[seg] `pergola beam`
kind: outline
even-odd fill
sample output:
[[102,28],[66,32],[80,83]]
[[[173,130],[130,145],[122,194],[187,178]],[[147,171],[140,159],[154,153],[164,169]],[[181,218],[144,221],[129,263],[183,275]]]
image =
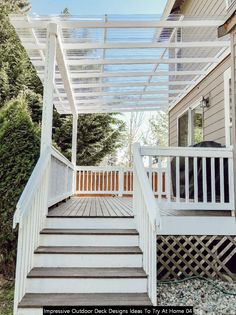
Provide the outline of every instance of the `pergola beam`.
[[[126,98],[122,99],[116,99],[118,100],[112,99],[95,99],[81,100],[77,100],[76,103],[78,106],[82,104],[111,104],[127,102],[133,103],[134,102],[138,103],[139,101],[139,99],[131,99]],[[154,98],[142,98],[141,101],[148,102],[156,102],[165,101],[167,102],[171,100],[175,100],[177,98],[173,97],[156,97]]]
[[63,47],[62,49],[62,44],[59,32],[57,34],[57,47],[56,54],[57,64],[60,71],[64,86],[71,108],[72,113],[75,115],[77,115],[77,110],[76,103],[73,90],[71,84],[69,72],[66,64],[66,60],[64,54]]
[[[166,71],[146,72],[139,72],[141,71],[133,72],[106,72],[102,73],[102,72],[97,73],[95,72],[87,73],[71,72],[71,76],[72,80],[74,78],[78,79],[87,78],[112,77],[125,77],[123,78],[130,77],[144,77],[152,75],[153,76],[163,77],[176,76],[187,76],[204,75],[205,71],[200,70],[196,70],[190,71],[192,70],[188,71]],[[56,73],[56,78],[61,78],[61,76],[57,74]],[[43,75],[43,72],[38,74]]]
[[[170,20],[152,21],[110,21],[106,22],[102,21],[92,21],[70,20],[60,20],[60,27],[68,29],[81,28],[89,28],[93,29],[96,28],[100,29],[109,28],[118,28],[116,29],[125,28],[127,29],[132,28],[142,29],[149,28],[185,28],[183,27],[190,28],[188,27],[200,28],[219,27],[223,22],[224,24],[224,19],[209,19],[211,20],[203,19],[197,20],[171,21]],[[11,21],[15,28],[37,28],[39,29],[46,28],[50,21],[44,20],[37,20],[37,18],[30,18],[28,22],[24,17],[21,18],[12,16]],[[57,23],[57,18],[54,18],[54,22]]]
[[[114,83],[98,83],[78,84],[72,83],[72,87],[75,89],[79,89],[100,88],[106,88],[115,87],[113,88],[122,87],[127,87],[125,88],[134,87],[142,87],[146,84],[149,86],[147,87],[164,86],[175,86],[192,85],[194,84],[193,81],[159,81],[155,82],[152,82],[148,84],[147,83],[148,82],[138,82]],[[60,88],[60,84],[58,84],[58,88]],[[62,87],[64,86],[62,85],[61,85]]]
[[[67,60],[67,65],[72,66],[96,65],[123,65],[144,64],[180,64],[207,63],[218,63],[220,59],[216,58],[208,57],[203,58],[201,57],[197,58],[193,58],[189,57],[190,58],[176,58],[144,59],[89,59],[71,60]],[[35,60],[34,63],[37,66],[42,66],[45,64],[40,60]]]
[[[123,96],[130,95],[139,96],[140,94],[145,95],[165,95],[182,93],[184,91],[182,90],[157,90],[149,91],[149,90],[144,92],[141,90],[132,90],[134,91],[110,92],[92,92],[78,93],[74,93],[74,95],[76,99],[79,97],[88,97],[107,96],[112,96],[110,97],[117,96]],[[61,94],[62,97],[64,97],[67,95],[65,94]]]
[[[229,47],[231,42],[223,40],[225,41],[215,41],[181,42],[165,42],[141,43],[137,42],[133,43],[91,43],[90,42],[86,43],[64,43],[63,46],[64,51],[69,50],[99,49],[149,49],[164,48],[162,49],[169,48],[200,48],[207,47],[205,48],[220,47]],[[23,42],[25,48],[31,50],[37,49],[42,50],[46,49],[46,44],[38,44],[36,45],[32,43]]]

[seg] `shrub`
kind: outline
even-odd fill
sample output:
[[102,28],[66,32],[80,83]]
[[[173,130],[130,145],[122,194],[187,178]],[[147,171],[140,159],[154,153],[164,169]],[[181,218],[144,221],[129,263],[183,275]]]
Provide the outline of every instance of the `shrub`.
[[25,186],[35,164],[38,158],[40,142],[39,133],[39,129],[32,121],[27,108],[27,102],[22,97],[9,102],[0,109],[0,231],[0,273],[8,277],[13,277],[15,268],[16,246],[16,240],[17,232],[12,230],[12,222],[16,204]]

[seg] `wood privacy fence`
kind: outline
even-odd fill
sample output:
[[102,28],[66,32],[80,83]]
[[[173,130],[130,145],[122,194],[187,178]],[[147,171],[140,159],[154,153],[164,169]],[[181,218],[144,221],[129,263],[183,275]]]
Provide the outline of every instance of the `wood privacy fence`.
[[[133,169],[131,168],[111,167],[113,166],[103,167],[94,167],[90,166],[82,167],[78,166],[77,169],[77,173],[76,190],[77,194],[84,195],[133,195]],[[157,195],[161,186],[161,192],[164,197],[166,193],[165,188],[166,187],[165,168],[163,167],[161,171],[161,177],[160,176],[155,168],[151,169],[146,169],[149,179],[152,185],[153,192]],[[161,185],[158,184],[161,178]]]

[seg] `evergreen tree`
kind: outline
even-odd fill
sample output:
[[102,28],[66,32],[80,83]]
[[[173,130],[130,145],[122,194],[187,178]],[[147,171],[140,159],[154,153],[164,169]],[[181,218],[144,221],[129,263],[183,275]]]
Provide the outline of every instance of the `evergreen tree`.
[[22,98],[19,98],[4,105],[0,110],[0,197],[0,218],[1,222],[0,241],[0,273],[9,276],[14,276],[16,241],[16,232],[13,232],[12,227],[12,220],[15,210],[16,204],[24,188],[38,158],[39,154],[40,141],[39,128],[33,123],[27,108],[26,100]]

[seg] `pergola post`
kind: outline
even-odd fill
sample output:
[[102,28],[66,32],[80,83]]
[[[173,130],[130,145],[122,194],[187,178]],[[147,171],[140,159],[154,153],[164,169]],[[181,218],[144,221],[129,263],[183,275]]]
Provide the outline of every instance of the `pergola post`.
[[[235,205],[236,195],[236,186],[235,182],[236,176],[236,93],[236,72],[235,74],[236,68],[236,30],[235,28],[230,32],[231,46],[231,83],[232,97],[231,95],[232,101],[232,137],[231,142],[232,140],[233,154],[234,175],[234,203]],[[236,212],[232,210],[232,215],[235,216]]]
[[73,191],[75,194],[76,188],[76,176],[77,172],[76,168],[77,152],[77,132],[78,120],[78,116],[75,112],[73,115],[73,121],[72,138],[72,150],[71,161],[74,166],[73,186]]
[[52,139],[52,133],[53,111],[53,105],[54,83],[55,76],[56,54],[57,30],[57,23],[51,23],[48,25],[47,44],[47,51],[45,63],[44,87],[43,102],[42,120],[41,143],[41,155],[47,147],[51,145]]

